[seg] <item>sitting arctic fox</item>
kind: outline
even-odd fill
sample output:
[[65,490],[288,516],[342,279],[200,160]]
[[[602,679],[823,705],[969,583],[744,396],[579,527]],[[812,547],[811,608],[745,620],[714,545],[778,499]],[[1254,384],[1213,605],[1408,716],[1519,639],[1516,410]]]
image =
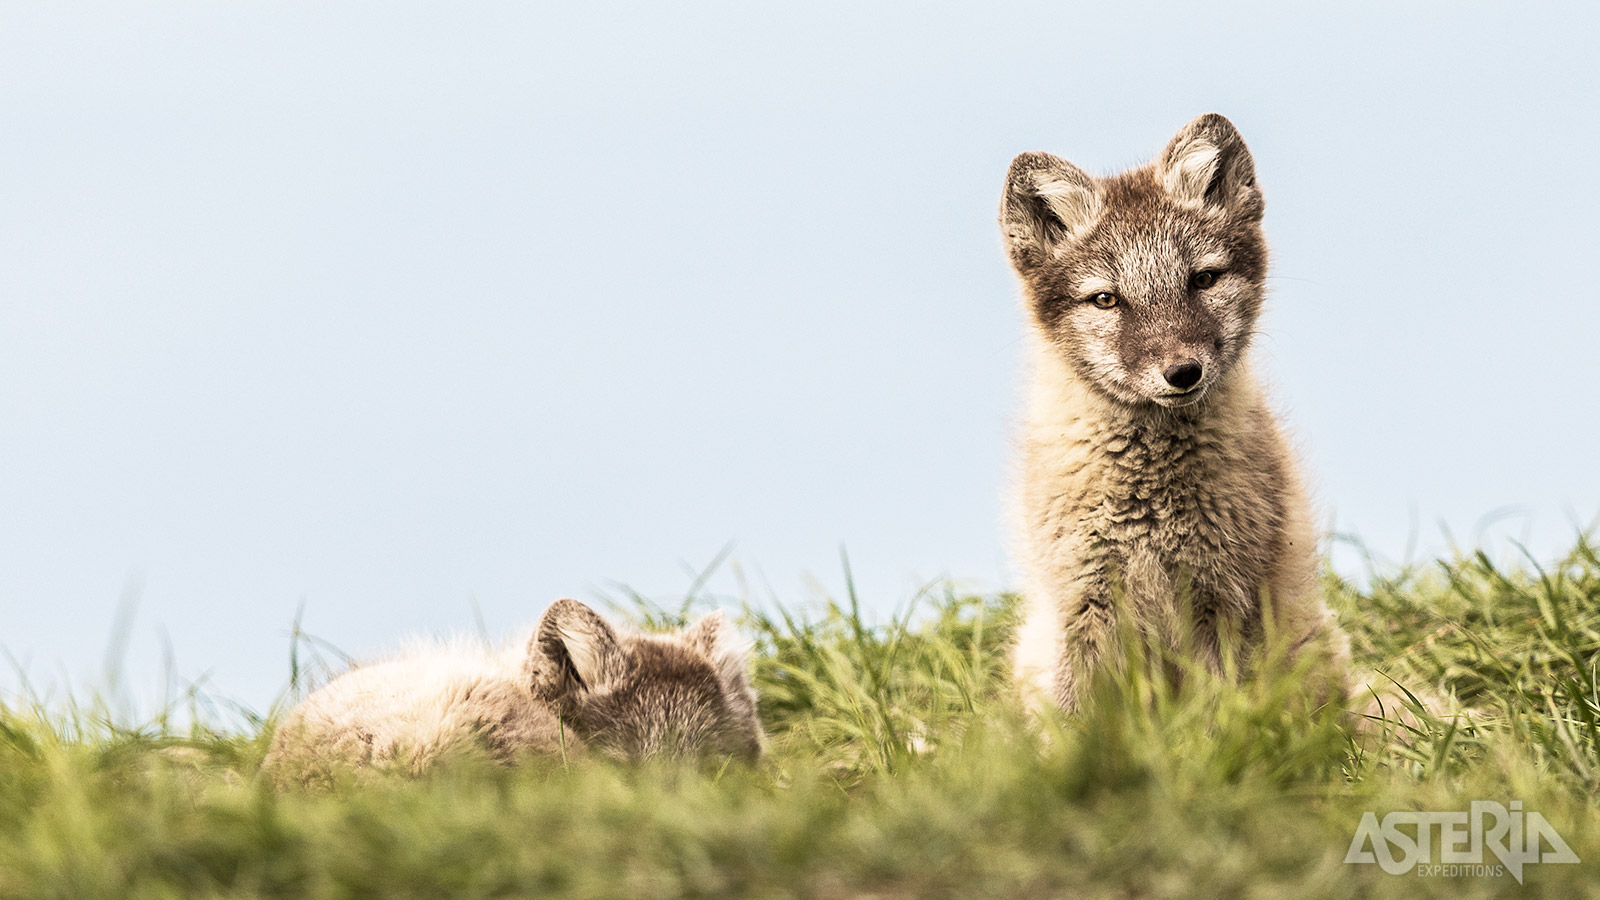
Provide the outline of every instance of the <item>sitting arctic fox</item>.
[[620,633],[589,607],[569,598],[554,602],[527,640],[503,649],[457,644],[427,646],[389,660],[354,668],[311,694],[283,718],[262,769],[278,782],[319,780],[342,768],[381,767],[419,773],[447,755],[465,750],[508,763],[525,754],[602,754],[630,760],[659,755],[759,757],[763,741],[754,692],[747,677],[748,649],[717,610],[675,635]]
[[1258,650],[1271,638],[1307,667],[1306,697],[1319,702],[1344,693],[1349,643],[1319,592],[1316,530],[1295,456],[1250,365],[1250,350],[1266,290],[1267,250],[1261,224],[1265,204],[1250,152],[1233,124],[1211,113],[1184,126],[1154,163],[1102,179],[1047,153],[1023,153],[1010,166],[1002,201],[1001,225],[1027,310],[1032,386],[1021,442],[1019,530],[1026,603],[1013,658],[1015,674],[1032,704],[1081,709],[1095,675],[1119,664],[1125,634],[1191,653],[1209,670],[1222,672],[1227,635],[1242,637],[1231,650]]

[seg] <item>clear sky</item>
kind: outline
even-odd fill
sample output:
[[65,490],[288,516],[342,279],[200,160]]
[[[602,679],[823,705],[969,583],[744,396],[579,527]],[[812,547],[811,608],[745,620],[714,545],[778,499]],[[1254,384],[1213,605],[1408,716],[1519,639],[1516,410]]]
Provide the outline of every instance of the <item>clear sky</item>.
[[[558,595],[591,599],[623,582],[650,596],[675,596],[728,542],[754,593],[796,602],[842,583],[839,546],[848,548],[864,601],[881,616],[925,581],[946,575],[983,590],[1010,585],[1002,502],[1019,381],[1020,309],[994,221],[1003,174],[1016,152],[1046,149],[1100,173],[1147,161],[1196,113],[1226,113],[1251,145],[1265,193],[1275,276],[1258,360],[1300,442],[1327,521],[1393,560],[1458,542],[1521,540],[1548,556],[1599,512],[1600,165],[1600,8],[1590,4],[1304,4],[444,3],[42,3],[0,2],[0,642],[35,683],[98,686],[119,603],[134,609],[125,668],[139,693],[156,691],[167,645],[177,674],[261,709],[288,678],[288,628],[302,602],[306,629],[360,656],[409,634],[474,629],[474,605],[493,633],[529,622]],[[739,594],[731,565],[711,587]],[[0,665],[0,691],[21,677]]]

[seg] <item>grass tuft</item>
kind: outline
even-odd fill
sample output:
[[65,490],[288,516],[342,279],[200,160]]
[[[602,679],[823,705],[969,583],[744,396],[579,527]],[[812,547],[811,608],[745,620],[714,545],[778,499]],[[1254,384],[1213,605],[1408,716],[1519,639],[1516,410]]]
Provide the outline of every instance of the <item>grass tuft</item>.
[[[151,721],[129,722],[117,703],[12,699],[0,704],[0,898],[353,897],[1378,897],[1600,897],[1600,555],[1584,538],[1560,561],[1502,566],[1475,552],[1355,582],[1328,575],[1324,588],[1351,633],[1356,664],[1378,674],[1385,720],[1353,738],[1340,709],[1307,710],[1298,701],[1305,674],[1288,665],[1243,684],[1190,671],[1177,689],[1139,660],[1102,686],[1090,713],[1029,726],[1010,693],[1005,652],[1017,619],[1014,596],[969,596],[942,584],[921,592],[885,623],[869,622],[854,591],[806,607],[743,611],[771,753],[759,767],[627,768],[574,759],[502,770],[462,760],[425,778],[371,777],[323,791],[273,791],[257,777],[273,716],[224,704],[193,688]],[[1394,876],[1342,861],[1364,811],[1465,810],[1472,800],[1517,801],[1545,816],[1583,862],[1528,865],[1523,875]],[[328,666],[329,649],[296,630],[290,664],[291,697]],[[682,605],[664,610],[632,595],[634,618],[657,627],[681,626],[700,606],[699,580]]]

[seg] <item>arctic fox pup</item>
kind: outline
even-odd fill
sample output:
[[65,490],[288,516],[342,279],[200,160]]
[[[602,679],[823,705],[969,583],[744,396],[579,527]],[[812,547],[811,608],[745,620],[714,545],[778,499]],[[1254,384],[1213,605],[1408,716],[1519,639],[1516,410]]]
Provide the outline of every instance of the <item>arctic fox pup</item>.
[[1095,672],[1120,661],[1119,634],[1128,633],[1190,655],[1214,671],[1222,668],[1225,647],[1256,651],[1272,635],[1294,659],[1319,654],[1311,697],[1331,700],[1342,690],[1348,643],[1318,594],[1316,539],[1295,459],[1250,367],[1249,348],[1265,292],[1267,250],[1261,227],[1263,200],[1250,153],[1233,124],[1211,113],[1185,125],[1154,163],[1101,179],[1047,153],[1023,153],[1010,166],[999,216],[1008,254],[1023,289],[1032,382],[1021,437],[1019,546],[1026,604],[1013,659],[1015,674],[1031,701],[1078,709]]
[[636,634],[617,631],[587,605],[564,598],[551,605],[530,635],[504,650],[460,643],[426,646],[395,658],[352,669],[311,694],[284,717],[264,763],[264,771],[279,781],[317,779],[341,768],[394,767],[416,774],[454,751],[473,750],[508,763],[525,754],[582,754],[591,751],[629,760],[658,755],[759,757],[764,737],[756,712],[756,697],[747,677],[748,649],[718,610],[676,634]]

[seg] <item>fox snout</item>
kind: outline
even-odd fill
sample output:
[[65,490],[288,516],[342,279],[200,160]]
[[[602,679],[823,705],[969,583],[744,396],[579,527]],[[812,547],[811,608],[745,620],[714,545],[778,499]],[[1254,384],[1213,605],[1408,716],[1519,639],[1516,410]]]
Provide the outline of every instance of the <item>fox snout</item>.
[[1208,387],[1216,378],[1221,362],[1213,355],[1191,345],[1170,348],[1166,353],[1157,353],[1143,365],[1142,370],[1146,373],[1141,380],[1145,396],[1158,405],[1170,408],[1189,406],[1200,401],[1206,393]]
[[1197,385],[1203,377],[1203,365],[1197,360],[1190,357],[1168,366],[1163,370],[1162,375],[1167,384],[1181,391],[1188,391]]

